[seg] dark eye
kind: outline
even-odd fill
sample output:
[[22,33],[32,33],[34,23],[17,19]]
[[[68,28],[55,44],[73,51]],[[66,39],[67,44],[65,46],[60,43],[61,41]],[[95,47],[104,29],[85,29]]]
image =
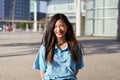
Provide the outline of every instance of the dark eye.
[[63,27],[64,27],[64,24],[60,25]]
[[57,26],[54,26],[55,29]]

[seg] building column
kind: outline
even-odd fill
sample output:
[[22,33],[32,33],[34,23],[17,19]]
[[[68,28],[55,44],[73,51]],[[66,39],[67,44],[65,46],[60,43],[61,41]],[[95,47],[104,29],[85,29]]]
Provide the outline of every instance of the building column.
[[14,33],[16,30],[16,23],[14,23],[12,24],[13,30]]
[[12,12],[12,22],[13,32],[15,32],[16,28],[16,24],[14,23],[15,17],[15,8],[16,0],[13,1]]
[[4,23],[3,25],[3,32],[5,32],[5,29],[6,25]]
[[26,32],[30,31],[29,30],[29,28],[27,27],[29,27],[27,22],[26,27]]
[[75,12],[76,16],[76,36],[80,36],[81,34],[81,16],[80,12],[81,14],[80,10],[81,12],[80,8],[80,4],[81,0],[74,0],[75,6],[75,10],[76,14]]
[[117,35],[117,40],[119,40],[120,42],[120,0],[119,0],[118,5],[118,22]]
[[37,0],[34,0],[34,23],[33,28],[33,32],[36,32],[37,30]]

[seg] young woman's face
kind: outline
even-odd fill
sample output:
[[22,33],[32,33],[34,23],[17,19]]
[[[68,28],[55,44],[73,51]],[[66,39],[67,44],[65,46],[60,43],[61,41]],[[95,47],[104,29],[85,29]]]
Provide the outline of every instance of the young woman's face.
[[65,23],[61,20],[60,19],[56,21],[54,30],[54,34],[55,34],[57,38],[65,38],[65,35],[67,31],[67,27]]

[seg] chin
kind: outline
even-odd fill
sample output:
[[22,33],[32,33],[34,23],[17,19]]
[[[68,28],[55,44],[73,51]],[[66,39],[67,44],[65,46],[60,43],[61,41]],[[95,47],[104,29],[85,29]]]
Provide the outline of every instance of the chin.
[[62,38],[64,36],[60,35],[55,36],[58,38]]

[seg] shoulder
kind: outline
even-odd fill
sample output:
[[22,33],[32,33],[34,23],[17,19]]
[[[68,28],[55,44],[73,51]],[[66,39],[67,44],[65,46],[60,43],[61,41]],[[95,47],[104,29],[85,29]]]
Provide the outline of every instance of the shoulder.
[[82,44],[79,42],[77,44],[77,50],[83,54],[84,53],[84,49]]
[[83,48],[82,47],[81,43],[78,42],[77,44],[77,48],[79,49]]
[[38,52],[40,55],[45,55],[46,51],[44,42],[43,44],[41,44],[39,49]]
[[45,49],[45,44],[43,42],[40,46],[39,50],[44,49]]

